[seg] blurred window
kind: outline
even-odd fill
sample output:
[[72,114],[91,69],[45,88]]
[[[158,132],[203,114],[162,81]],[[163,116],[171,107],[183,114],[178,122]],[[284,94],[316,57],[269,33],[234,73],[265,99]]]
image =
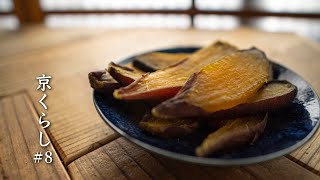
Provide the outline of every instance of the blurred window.
[[21,24],[36,23],[42,22],[51,28],[58,27],[95,27],[118,28],[173,28],[184,29],[192,27],[202,29],[227,30],[233,29],[242,26],[252,26],[266,31],[279,32],[294,32],[320,41],[320,20],[320,4],[319,0],[27,0],[0,0],[0,28],[15,29]]
[[195,3],[196,8],[200,10],[216,10],[223,11],[240,10],[243,6],[244,2],[243,1],[245,0],[196,0]]
[[0,12],[9,12],[13,11],[13,5],[11,0],[0,0]]
[[[293,32],[298,34],[315,40],[320,41],[320,0],[231,0],[196,0],[195,3],[197,9],[201,11],[206,11],[206,14],[199,15],[195,16],[194,25],[197,28],[205,29],[224,30],[232,29],[241,26],[251,26],[265,31],[276,32]],[[215,13],[219,15],[210,15],[209,12]],[[223,15],[225,14],[231,14],[229,15]]]
[[189,9],[191,6],[191,0],[40,0],[42,8],[45,10],[128,10],[132,9],[139,10],[148,10],[171,9]]
[[236,28],[240,26],[240,20],[239,18],[235,16],[225,15],[196,15],[194,20],[195,24],[194,23],[195,28],[204,29],[224,30],[228,30]]
[[256,0],[251,3],[253,7],[257,9],[262,11],[277,12],[299,13],[311,13],[309,14],[315,13],[319,13],[320,11],[320,1],[318,0],[260,0],[258,1]]
[[93,28],[97,27],[120,28],[131,28],[135,27],[142,28],[170,28],[185,29],[190,27],[190,19],[188,15],[176,15],[172,14],[168,15],[160,14],[89,14],[91,15],[85,14],[83,15],[77,14],[73,15],[51,15],[46,17],[45,22],[47,26],[52,27],[80,27]]
[[17,29],[19,26],[19,22],[18,18],[14,15],[14,8],[13,4],[11,0],[0,0],[0,28],[11,30]]
[[14,30],[18,28],[19,26],[19,22],[18,18],[15,17],[17,16],[11,15],[2,15],[4,16],[0,16],[0,28],[1,28],[9,30]]
[[267,31],[274,32],[293,32],[300,35],[313,39],[317,41],[320,41],[320,22],[318,19],[298,18],[300,19],[295,18],[277,17],[262,17],[258,18],[254,18],[249,21],[250,25],[257,28]]
[[[98,27],[121,28],[146,27],[155,28],[181,28],[185,29],[190,27],[190,19],[188,15],[166,14],[127,14],[123,13],[107,14],[96,14],[95,12],[91,13],[82,14],[80,13],[69,15],[53,13],[48,15],[45,19],[45,24],[51,27]],[[64,11],[84,11],[84,13],[87,11],[124,10],[137,10],[135,11],[144,10],[185,10],[190,9],[192,0],[118,0],[47,0],[41,0],[41,5],[44,10],[57,12]]]

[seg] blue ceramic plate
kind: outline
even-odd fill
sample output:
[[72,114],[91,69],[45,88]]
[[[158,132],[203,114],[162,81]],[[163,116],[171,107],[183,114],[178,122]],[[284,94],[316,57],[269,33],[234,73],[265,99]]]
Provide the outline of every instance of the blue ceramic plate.
[[[310,139],[318,127],[320,111],[319,108],[319,100],[315,92],[309,84],[301,77],[292,71],[278,64],[273,63],[274,79],[287,80],[298,87],[298,93],[291,106],[280,111],[269,113],[268,123],[264,133],[260,137],[253,145],[248,145],[230,152],[224,152],[207,157],[197,157],[194,153],[195,148],[201,143],[208,133],[205,129],[194,134],[186,136],[182,138],[172,139],[165,139],[159,138],[148,133],[139,128],[137,123],[144,113],[142,104],[131,102],[131,103],[119,101],[96,92],[92,93],[96,109],[104,121],[117,132],[132,142],[154,153],[175,159],[188,162],[201,164],[222,166],[233,165],[242,165],[260,162],[268,160],[287,154],[301,146]],[[191,53],[199,48],[193,47],[179,47],[162,50],[156,52],[183,53]],[[134,60],[134,56],[120,62],[127,63]]]

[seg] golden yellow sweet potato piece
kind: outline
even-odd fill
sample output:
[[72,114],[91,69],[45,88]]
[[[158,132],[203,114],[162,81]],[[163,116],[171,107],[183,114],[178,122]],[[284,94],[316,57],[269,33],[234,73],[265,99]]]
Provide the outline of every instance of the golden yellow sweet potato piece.
[[225,150],[254,142],[264,130],[267,122],[267,114],[263,114],[265,115],[252,116],[234,119],[223,120],[224,125],[214,132],[208,135],[208,137],[204,140],[200,146],[196,148],[196,156],[207,156],[214,153],[218,151]]
[[178,117],[192,117],[227,109],[231,108],[243,103],[247,102],[249,98],[253,97],[262,86],[268,81],[269,75],[269,62],[263,52],[253,47],[252,49],[248,50],[239,51],[230,55],[225,56],[216,62],[205,67],[198,73],[192,76],[186,84],[176,96],[168,100],[161,103],[152,110],[152,114],[157,117],[167,118]]
[[226,55],[236,51],[236,48],[228,44],[220,42],[217,42],[207,47],[203,48],[199,50],[193,54],[188,58],[173,66],[168,67],[168,68],[144,75],[143,77],[126,87],[120,88],[114,92],[114,97],[118,99],[129,100],[161,99],[166,99],[174,96],[186,82],[193,73],[200,71],[203,67],[216,61],[220,58]]
[[163,69],[175,64],[185,59],[190,56],[190,54],[184,53],[166,53],[158,52],[154,52],[152,53],[148,53],[135,57],[135,60],[133,61],[133,65],[139,69],[140,69],[146,72],[153,72],[157,70]]

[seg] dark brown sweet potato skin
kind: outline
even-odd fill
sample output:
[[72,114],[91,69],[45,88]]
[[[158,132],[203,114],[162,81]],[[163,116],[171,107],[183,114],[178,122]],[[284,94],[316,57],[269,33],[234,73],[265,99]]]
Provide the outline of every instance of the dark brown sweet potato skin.
[[175,119],[174,121],[170,120],[153,117],[152,115],[146,115],[143,119],[139,124],[140,127],[145,130],[154,135],[165,138],[175,138],[182,137],[195,131],[199,128],[199,123],[197,120],[181,119]]
[[224,150],[229,150],[229,149],[238,147],[243,145],[252,143],[256,141],[258,137],[262,134],[266,126],[268,114],[264,114],[250,117],[246,117],[234,119],[225,120],[223,125],[216,131],[212,133],[203,141],[201,145],[196,148],[196,156],[207,156],[216,152]]
[[102,70],[98,71],[90,72],[88,75],[90,86],[97,91],[103,93],[110,94],[116,89],[121,87],[121,85],[108,73],[104,70]]
[[133,65],[139,69],[140,69],[146,72],[153,72],[157,70],[166,68],[177,63],[182,60],[188,57],[191,54],[181,53],[170,53],[152,52],[154,53],[149,53],[145,54],[135,57],[135,60],[133,61]]
[[130,68],[116,64],[112,62],[110,63],[109,63],[108,67],[107,71],[108,69],[109,74],[123,86],[126,86],[130,84],[141,77],[142,75],[142,73]]
[[[281,85],[286,86],[290,86],[287,93],[277,96],[272,96],[266,99],[260,100],[258,99],[254,102],[250,102],[238,105],[232,108],[211,113],[206,112],[200,108],[191,105],[186,102],[182,99],[179,108],[172,108],[171,109],[169,99],[165,109],[167,111],[166,114],[171,114],[166,118],[180,117],[177,115],[181,114],[183,116],[190,116],[194,114],[198,114],[200,116],[204,117],[205,120],[210,119],[210,120],[217,119],[225,118],[240,117],[246,115],[255,114],[261,112],[266,112],[285,107],[291,104],[297,93],[297,87],[289,82],[285,81],[274,80],[267,83],[260,91],[264,89],[273,84]],[[161,109],[160,110],[161,106],[157,106],[157,112],[165,111]],[[188,88],[189,84],[184,87]]]

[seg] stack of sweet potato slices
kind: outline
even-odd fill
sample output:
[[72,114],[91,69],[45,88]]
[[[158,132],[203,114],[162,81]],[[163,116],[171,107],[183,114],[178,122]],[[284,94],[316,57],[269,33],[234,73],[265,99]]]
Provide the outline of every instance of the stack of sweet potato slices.
[[165,138],[178,138],[196,132],[202,126],[211,126],[215,129],[203,141],[195,151],[196,156],[207,156],[225,150],[252,143],[256,140],[266,127],[268,112],[285,107],[291,104],[297,93],[297,87],[286,81],[272,80],[272,64],[261,50],[255,48],[240,50],[230,44],[218,41],[191,54],[181,53],[172,54],[168,53],[148,53],[135,57],[133,64],[123,66],[110,62],[106,71],[90,72],[89,77],[91,87],[100,92],[111,95],[116,99],[130,101],[149,101],[156,102],[152,110],[142,117],[139,126],[153,135]]

